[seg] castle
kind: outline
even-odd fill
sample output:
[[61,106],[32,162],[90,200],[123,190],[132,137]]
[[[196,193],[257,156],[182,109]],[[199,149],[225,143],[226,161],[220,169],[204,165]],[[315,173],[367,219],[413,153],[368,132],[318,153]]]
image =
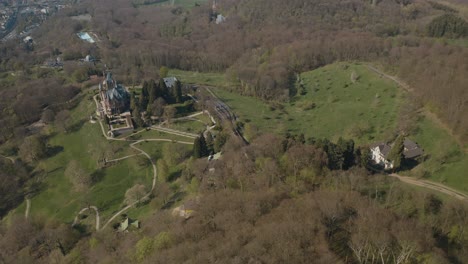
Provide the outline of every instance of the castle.
[[117,83],[112,77],[112,73],[108,71],[105,75],[106,77],[103,82],[99,84],[99,93],[101,100],[102,114],[110,117],[115,115],[119,115],[125,112],[129,111],[130,100],[130,96],[128,91],[122,85]]

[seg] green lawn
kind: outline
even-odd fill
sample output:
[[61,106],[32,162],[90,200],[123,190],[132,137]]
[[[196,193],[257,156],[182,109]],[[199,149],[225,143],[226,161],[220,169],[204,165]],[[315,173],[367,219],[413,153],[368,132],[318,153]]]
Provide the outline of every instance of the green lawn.
[[[374,74],[361,65],[345,63],[337,63],[312,71],[301,74],[305,95],[300,95],[301,91],[299,83],[297,84],[298,94],[291,102],[278,105],[267,104],[255,98],[242,96],[229,92],[223,89],[214,89],[218,96],[229,105],[245,124],[250,122],[264,132],[284,133],[289,132],[295,134],[303,133],[308,137],[322,138],[326,137],[335,140],[339,137],[353,138],[358,143],[367,143],[387,138],[395,127],[401,94],[395,84]],[[353,84],[350,76],[353,71],[359,75],[359,79]]]
[[195,84],[213,86],[220,87],[224,87],[224,88],[236,86],[239,84],[228,79],[225,74],[221,73],[208,73],[198,72],[186,71],[175,69],[170,69],[168,75],[169,76],[173,76],[179,79],[183,83]]
[[427,178],[431,180],[443,183],[458,190],[468,193],[468,156],[452,137],[446,131],[439,127],[427,118],[423,118],[419,123],[417,134],[413,138],[424,150],[425,154],[427,155],[426,160],[408,172],[402,172],[402,174],[407,173],[414,176]]
[[171,122],[168,126],[169,128],[181,131],[186,132],[197,134],[202,132],[206,129],[206,125],[202,122],[194,120],[176,120],[178,121]]
[[[94,110],[94,102],[84,99],[77,108],[72,111],[72,118],[76,124],[81,124],[75,130],[66,134],[58,133],[49,139],[49,145],[59,150],[57,154],[41,162],[35,171],[43,171],[44,185],[42,191],[31,199],[31,217],[41,216],[67,222],[71,222],[78,211],[89,203],[96,206],[100,209],[103,220],[119,209],[123,201],[125,191],[137,183],[142,183],[150,186],[152,177],[152,168],[148,166],[142,168],[137,163],[135,158],[131,158],[99,171],[97,161],[101,149],[106,149],[105,155],[108,159],[121,157],[129,154],[128,147],[129,142],[108,141],[103,137],[99,124],[92,124],[85,120]],[[70,160],[77,160],[82,167],[89,173],[95,173],[100,180],[85,193],[75,192],[69,180],[64,174],[65,169]],[[16,212],[20,214],[24,214],[24,203]]]

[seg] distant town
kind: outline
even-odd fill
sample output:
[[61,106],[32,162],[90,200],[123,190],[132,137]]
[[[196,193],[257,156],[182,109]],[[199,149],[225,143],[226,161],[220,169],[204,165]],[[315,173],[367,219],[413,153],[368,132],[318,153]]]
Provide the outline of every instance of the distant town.
[[20,38],[23,39],[27,37],[36,28],[50,16],[59,10],[69,6],[70,0],[42,0],[38,1],[24,0],[0,0],[0,40],[3,41]]

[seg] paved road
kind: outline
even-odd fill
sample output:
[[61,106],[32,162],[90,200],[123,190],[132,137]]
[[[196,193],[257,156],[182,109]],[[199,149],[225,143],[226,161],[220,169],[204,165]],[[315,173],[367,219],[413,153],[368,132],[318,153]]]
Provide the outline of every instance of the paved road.
[[460,200],[464,201],[468,201],[468,195],[467,195],[456,190],[439,183],[437,183],[425,180],[418,179],[411,177],[403,176],[396,174],[391,174],[388,176],[394,177],[405,183],[413,185],[418,186],[437,191],[443,193]]

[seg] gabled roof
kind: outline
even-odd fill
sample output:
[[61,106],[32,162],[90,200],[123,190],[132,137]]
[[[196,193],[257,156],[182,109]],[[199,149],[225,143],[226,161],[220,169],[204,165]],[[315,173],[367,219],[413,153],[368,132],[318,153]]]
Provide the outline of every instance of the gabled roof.
[[165,82],[166,87],[170,88],[174,86],[176,84],[177,80],[177,78],[175,77],[165,77],[167,78],[163,78],[164,84]]
[[404,141],[404,145],[405,149],[412,150],[420,147],[414,142],[409,139],[406,138]]
[[379,145],[379,147],[380,151],[385,158],[387,158],[387,156],[390,152],[391,151],[391,147],[387,144],[383,144]]
[[[422,155],[423,154],[423,150],[414,142],[409,139],[405,139],[404,144],[404,151],[403,153],[405,157],[409,159],[417,157]],[[382,142],[379,143],[375,143],[370,145],[370,148],[373,149],[377,147],[378,147],[384,158],[388,158],[387,157],[391,150],[391,146],[386,143]]]
[[409,139],[405,139],[404,144],[404,153],[405,158],[414,158],[422,155],[423,154],[423,150],[414,142]]
[[384,156],[382,157],[387,158],[387,156],[389,153],[391,149],[391,147],[387,144],[383,142],[379,142],[381,143],[375,143],[371,145],[370,146],[371,149],[377,148],[378,146],[380,153]]
[[409,159],[414,158],[420,156],[423,154],[423,150],[419,148],[415,148],[417,149],[407,150],[409,151],[404,151],[404,153],[403,153],[406,159],[407,158]]

